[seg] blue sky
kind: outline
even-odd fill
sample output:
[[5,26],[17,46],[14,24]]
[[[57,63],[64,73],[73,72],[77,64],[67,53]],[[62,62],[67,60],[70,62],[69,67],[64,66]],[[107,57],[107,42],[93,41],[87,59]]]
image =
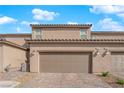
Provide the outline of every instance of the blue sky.
[[101,5],[93,6],[85,6],[83,5],[79,6],[80,5],[72,6],[51,6],[42,6],[44,5],[38,6],[31,6],[27,5],[23,6],[20,5],[16,6],[2,6],[1,4],[0,9],[0,33],[31,33],[31,29],[29,25],[31,23],[38,24],[36,23],[47,24],[84,24],[88,23],[93,24],[92,30],[95,31],[124,31],[124,6],[111,6],[113,5],[107,6],[99,6]]

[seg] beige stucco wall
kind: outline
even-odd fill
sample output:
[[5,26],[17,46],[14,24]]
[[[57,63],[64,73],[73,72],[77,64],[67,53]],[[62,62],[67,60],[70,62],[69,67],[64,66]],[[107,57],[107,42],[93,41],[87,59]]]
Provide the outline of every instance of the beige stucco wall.
[[2,60],[2,44],[0,44],[0,73],[2,70],[2,64],[3,66],[2,62],[3,58]]
[[[47,51],[51,52],[60,51],[64,51],[68,52],[66,51],[73,52],[71,51],[76,52],[88,52],[86,51],[90,52],[88,51],[92,52],[92,72],[95,73],[99,73],[105,71],[111,71],[111,53],[110,53],[106,55],[104,55],[104,54],[106,50],[103,48],[105,48],[111,51],[123,51],[124,49],[124,44],[86,44],[82,43],[82,44],[77,43],[73,44],[75,43],[70,44],[66,43],[67,44],[62,43],[64,44],[57,44],[51,43],[47,44],[43,43],[45,44],[31,44],[30,46],[30,50],[31,50],[30,54],[34,54],[30,57],[30,71],[33,72],[39,72],[39,56],[38,58],[39,54],[39,50],[40,52],[45,51],[45,52]],[[96,48],[99,49],[99,55],[94,56],[96,55],[94,55],[96,52],[97,51]]]
[[[80,28],[41,28],[42,34],[42,39],[80,39]],[[87,34],[87,38],[90,38],[90,30],[92,29],[88,28],[84,28],[82,29],[86,30]],[[34,29],[31,30],[33,30],[32,34],[32,38],[34,38],[35,40],[36,36],[35,38],[35,33]]]
[[11,65],[10,68],[15,69],[20,69],[21,65],[21,63],[25,63],[26,59],[27,61],[26,56],[26,50],[20,49],[9,45],[3,44],[2,50],[0,47],[0,56],[2,60],[1,62],[0,60],[0,63],[2,63],[1,69],[2,68],[0,71],[3,72],[4,72],[4,69],[10,64]]

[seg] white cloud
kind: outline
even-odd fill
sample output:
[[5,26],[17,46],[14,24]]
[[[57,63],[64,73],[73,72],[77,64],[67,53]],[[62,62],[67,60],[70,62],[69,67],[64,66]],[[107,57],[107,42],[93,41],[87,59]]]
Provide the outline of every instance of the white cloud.
[[56,17],[58,14],[59,16],[59,13],[53,12],[48,11],[39,9],[33,9],[32,12],[34,14],[33,18],[36,20],[53,20],[55,16]]
[[22,28],[18,27],[15,28],[15,29],[17,33],[30,33],[28,31],[24,31]]
[[22,32],[20,27],[17,27],[16,30],[16,32],[21,33]]
[[93,7],[89,9],[90,11],[90,12],[98,14],[102,13],[103,14],[113,14],[119,17],[124,18],[124,6],[116,5],[94,5],[96,6],[91,6]]
[[92,8],[88,9],[91,11],[89,12],[96,13],[104,13],[109,14],[120,13],[124,13],[124,6],[114,5],[94,5],[96,6],[92,6]]
[[26,25],[29,26],[31,24],[39,24],[39,22],[34,22],[22,21],[21,23],[22,25]]
[[84,24],[94,24],[91,22],[87,22]]
[[120,17],[123,18],[124,18],[124,13],[121,13],[116,15]]
[[17,22],[17,20],[13,18],[5,16],[1,17],[0,18],[0,24],[2,24],[13,23]]
[[104,18],[104,19],[99,21],[97,24],[97,25],[101,30],[106,31],[124,31],[124,26],[119,23],[120,22],[115,21],[110,18]]
[[69,21],[69,22],[66,23],[68,24],[79,24],[77,22],[73,22]]
[[[17,33],[30,33],[29,27],[28,29],[27,29],[19,27],[16,27],[15,30]],[[25,30],[24,31],[24,29],[25,29]]]

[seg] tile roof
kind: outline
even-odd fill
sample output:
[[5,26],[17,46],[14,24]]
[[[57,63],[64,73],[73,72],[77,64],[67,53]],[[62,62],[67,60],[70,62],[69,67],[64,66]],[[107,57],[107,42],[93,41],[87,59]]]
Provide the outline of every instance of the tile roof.
[[93,25],[91,24],[30,24],[30,26],[35,27],[91,27]]
[[28,43],[31,43],[35,42],[33,43],[46,42],[76,42],[74,43],[79,42],[86,42],[84,43],[89,42],[95,43],[100,42],[104,43],[103,42],[115,43],[119,42],[120,43],[124,43],[124,39],[26,39],[27,44]]
[[7,36],[27,36],[31,37],[31,34],[24,34],[26,33],[22,34],[18,34],[14,33],[16,34],[0,34],[0,37]]
[[124,35],[124,31],[91,31],[91,34],[96,35]]
[[20,49],[27,50],[27,49],[19,45],[12,42],[5,40],[7,39],[0,38],[0,44],[6,44]]

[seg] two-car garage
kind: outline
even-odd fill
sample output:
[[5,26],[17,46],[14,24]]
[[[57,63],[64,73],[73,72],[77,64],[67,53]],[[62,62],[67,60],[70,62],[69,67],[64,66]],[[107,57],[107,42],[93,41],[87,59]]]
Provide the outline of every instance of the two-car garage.
[[112,69],[111,67],[112,72],[124,72],[124,52],[113,52],[111,53],[112,65],[111,63],[112,67],[111,65]]
[[92,60],[91,53],[89,52],[43,52],[38,54],[40,54],[40,63],[39,61],[40,68],[40,72],[58,73],[90,73],[92,68]]
[[[113,72],[124,72],[124,44],[119,41],[96,41],[91,41],[93,40],[87,41],[81,41],[77,40],[73,41],[69,40],[66,41],[62,40],[55,41],[45,40],[40,40],[38,41],[32,40],[27,42],[31,43],[30,44],[30,71],[32,72],[51,73],[101,73],[106,71]],[[116,44],[117,43],[119,44]]]
[[[40,67],[40,72],[58,73],[91,73],[92,71],[92,53],[90,52],[43,52],[38,54],[40,54],[40,63],[39,61],[40,65],[39,65]],[[124,52],[112,52],[111,55],[111,71],[114,72],[123,72],[124,70]]]

